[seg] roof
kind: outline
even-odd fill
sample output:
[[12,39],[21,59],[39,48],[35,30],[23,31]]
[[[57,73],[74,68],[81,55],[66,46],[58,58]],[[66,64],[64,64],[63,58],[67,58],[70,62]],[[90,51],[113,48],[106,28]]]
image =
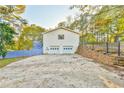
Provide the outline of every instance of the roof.
[[55,31],[59,29],[63,29],[70,32],[74,33],[79,35],[80,33],[74,31],[67,28],[62,27],[56,28],[49,31],[42,33],[45,34]]

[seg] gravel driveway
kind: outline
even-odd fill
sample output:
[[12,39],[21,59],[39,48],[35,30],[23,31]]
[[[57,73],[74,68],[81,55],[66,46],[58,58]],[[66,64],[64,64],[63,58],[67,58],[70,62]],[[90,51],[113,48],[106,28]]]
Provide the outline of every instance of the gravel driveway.
[[114,73],[107,70],[100,66],[100,64],[94,62],[93,63],[91,59],[84,58],[80,56],[75,54],[76,55],[41,55],[28,58],[11,64],[5,67],[0,69],[0,87],[20,87],[29,88],[27,87],[34,88],[40,88],[45,87],[49,88],[54,87],[68,88],[79,87],[86,87],[84,88],[91,87],[89,88],[96,87],[124,87],[124,79],[121,79],[121,77]]

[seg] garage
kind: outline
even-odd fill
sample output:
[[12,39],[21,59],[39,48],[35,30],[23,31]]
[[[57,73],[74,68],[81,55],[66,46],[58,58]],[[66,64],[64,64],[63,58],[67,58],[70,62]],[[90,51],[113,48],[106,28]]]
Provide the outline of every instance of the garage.
[[66,28],[64,28],[60,27],[62,28],[57,28],[43,33],[43,54],[74,54],[76,51],[79,45],[79,33]]

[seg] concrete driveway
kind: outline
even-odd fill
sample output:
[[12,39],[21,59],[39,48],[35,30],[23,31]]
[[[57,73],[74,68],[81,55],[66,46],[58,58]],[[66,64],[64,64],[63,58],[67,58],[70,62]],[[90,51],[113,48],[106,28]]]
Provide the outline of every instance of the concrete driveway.
[[27,87],[33,88],[37,88],[48,87],[46,88],[56,87],[67,88],[78,87],[82,88],[83,87],[87,88],[88,87],[92,88],[93,87],[117,87],[124,87],[124,79],[123,79],[115,73],[109,71],[101,67],[100,64],[93,62],[90,59],[84,58],[80,56],[75,54],[76,55],[43,55],[31,57],[17,62],[11,64],[1,69],[0,70],[0,87],[20,87],[29,88]]

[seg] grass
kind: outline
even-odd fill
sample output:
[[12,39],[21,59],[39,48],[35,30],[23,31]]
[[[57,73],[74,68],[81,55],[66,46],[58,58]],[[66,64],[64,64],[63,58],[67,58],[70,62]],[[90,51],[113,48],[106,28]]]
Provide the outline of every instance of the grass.
[[27,57],[19,57],[17,58],[12,58],[0,59],[0,68],[1,68],[9,64],[23,59]]

